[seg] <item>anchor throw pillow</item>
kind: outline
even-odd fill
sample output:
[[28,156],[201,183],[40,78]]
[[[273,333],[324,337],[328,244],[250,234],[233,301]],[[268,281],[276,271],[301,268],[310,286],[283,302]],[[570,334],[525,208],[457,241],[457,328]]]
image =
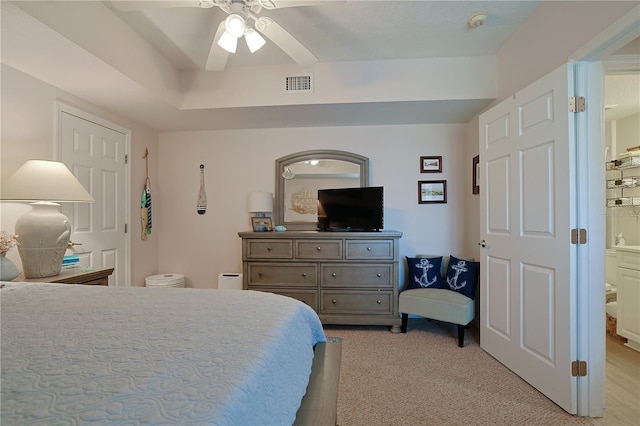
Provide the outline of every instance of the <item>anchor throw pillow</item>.
[[442,257],[426,258],[414,258],[406,257],[409,274],[409,281],[407,289],[424,288],[443,288],[443,284],[441,274],[441,269]]
[[480,264],[481,263],[463,259],[459,259],[451,255],[445,278],[444,287],[460,293],[474,300],[479,276]]

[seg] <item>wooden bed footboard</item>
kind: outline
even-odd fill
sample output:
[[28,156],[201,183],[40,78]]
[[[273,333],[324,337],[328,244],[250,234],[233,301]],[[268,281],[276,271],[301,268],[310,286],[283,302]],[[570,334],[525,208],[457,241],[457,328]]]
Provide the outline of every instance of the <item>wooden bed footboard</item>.
[[328,338],[326,342],[316,344],[309,383],[305,395],[302,400],[301,405],[297,413],[294,425],[337,426],[337,403],[341,358],[341,338]]

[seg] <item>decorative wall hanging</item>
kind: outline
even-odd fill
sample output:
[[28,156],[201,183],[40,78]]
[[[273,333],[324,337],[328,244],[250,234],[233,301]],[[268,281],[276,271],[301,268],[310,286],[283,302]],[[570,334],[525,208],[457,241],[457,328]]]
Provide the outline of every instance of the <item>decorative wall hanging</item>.
[[442,172],[442,156],[420,156],[420,173],[438,173]]
[[146,240],[152,231],[152,221],[151,198],[150,182],[148,168],[148,160],[149,152],[148,148],[145,148],[145,154],[143,157],[145,160],[145,182],[141,197],[140,211],[141,223],[141,239]]
[[430,181],[419,181],[418,186],[419,204],[440,203],[447,203],[446,180],[432,180]]
[[472,188],[472,194],[479,194],[480,192],[479,184],[480,178],[479,155],[478,155],[473,158],[472,165],[472,173],[473,177]]
[[200,166],[200,186],[197,203],[197,213],[202,215],[206,213],[207,204],[205,187],[204,178],[204,166],[202,163]]

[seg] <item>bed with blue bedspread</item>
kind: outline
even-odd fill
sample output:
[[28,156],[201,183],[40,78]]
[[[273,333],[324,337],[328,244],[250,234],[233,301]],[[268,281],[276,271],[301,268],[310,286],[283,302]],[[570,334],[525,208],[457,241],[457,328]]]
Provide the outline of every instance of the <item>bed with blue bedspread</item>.
[[7,283],[0,291],[1,311],[1,421],[3,426],[14,425],[141,424],[284,425],[293,423],[308,383],[316,344],[326,340],[321,323],[313,309],[293,299],[263,292],[206,289],[111,287],[34,283]]

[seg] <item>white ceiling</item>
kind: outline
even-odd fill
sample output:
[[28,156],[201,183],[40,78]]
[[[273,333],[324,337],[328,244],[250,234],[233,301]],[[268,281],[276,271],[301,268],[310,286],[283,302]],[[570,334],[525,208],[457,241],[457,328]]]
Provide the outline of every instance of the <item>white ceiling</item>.
[[[74,19],[81,23],[88,9],[83,7],[83,1],[72,1],[74,17],[59,15],[55,7],[66,2],[2,1],[2,62],[157,131],[305,126],[466,122],[483,109],[491,99],[396,100],[392,102],[355,102],[268,106],[262,105],[240,108],[180,109],[157,93],[147,91],[109,61],[103,52],[93,52],[91,44],[83,40],[83,31],[66,30]],[[324,0],[322,5],[263,10],[260,15],[269,16],[289,32],[319,59],[320,63],[371,63],[371,71],[386,61],[455,57],[494,56],[541,3],[536,0],[503,1],[359,0]],[[145,9],[138,11],[122,12],[109,1],[102,2],[105,12],[115,14],[123,24],[137,33],[164,58],[159,66],[167,64],[178,75],[202,72],[218,25],[227,15],[220,8],[202,9],[197,7],[145,8],[157,0],[138,1]],[[243,43],[239,43],[237,53],[230,55],[224,71],[214,72],[218,81],[247,70],[263,71],[265,66],[296,66],[293,60],[268,39],[267,45],[252,55]],[[471,15],[486,11],[488,18],[484,26],[473,29],[466,23]],[[607,104],[615,103],[620,106],[606,114],[626,112],[633,95],[625,101],[607,98]],[[618,86],[618,82],[639,84],[636,78],[607,80],[607,87]],[[116,51],[114,34],[104,34],[103,44]],[[86,75],[98,77],[101,85],[87,79]],[[628,94],[627,88],[616,93]],[[71,63],[61,63],[61,56]],[[198,0],[184,0],[192,4]]]
[[[261,9],[260,16],[268,16],[278,23],[306,47],[322,62],[358,61],[494,55],[536,8],[539,1],[414,1],[320,0],[321,6],[290,7],[272,10]],[[216,29],[227,14],[219,8],[176,7],[172,8],[150,8],[139,11],[121,12],[114,9],[119,16],[167,57],[179,69],[202,69],[210,50]],[[291,59],[270,41],[258,52],[251,54],[244,43],[238,43],[238,51],[229,58],[228,67],[293,63]],[[488,18],[481,32],[467,26],[467,19],[477,12],[488,12]],[[140,2],[142,8],[154,1]],[[185,3],[198,3],[190,0]]]

